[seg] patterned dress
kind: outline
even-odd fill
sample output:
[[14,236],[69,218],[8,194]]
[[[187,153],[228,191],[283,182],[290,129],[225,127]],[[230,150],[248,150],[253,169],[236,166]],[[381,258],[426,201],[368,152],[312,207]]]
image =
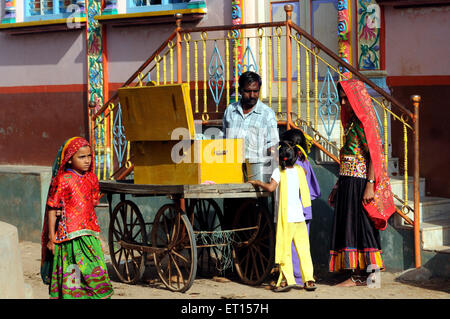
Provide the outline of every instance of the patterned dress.
[[55,243],[59,243],[85,235],[91,235],[99,237],[100,230],[95,213],[94,206],[98,201],[98,180],[95,174],[91,172],[87,172],[83,175],[79,175],[69,168],[64,174],[58,176],[56,191],[47,199],[47,206],[55,208],[62,208],[62,214],[58,223],[58,227],[56,233]]
[[[67,163],[81,147],[90,146],[84,138],[74,137],[66,141],[59,150],[53,166],[52,179],[47,200],[47,208],[45,213],[42,237],[41,273],[44,283],[49,284],[50,298],[70,299],[75,298],[110,298],[113,292],[99,238],[100,230],[94,208],[99,199],[98,179],[93,172],[93,162],[88,171],[81,175],[67,167]],[[54,241],[55,245],[54,254],[46,247],[49,240],[48,213],[50,209],[61,210],[61,215],[56,222],[57,226]]]
[[331,244],[329,266],[329,271],[334,272],[342,270],[364,270],[370,265],[384,270],[379,232],[374,225],[363,206],[362,201],[367,181],[367,174],[370,160],[369,151],[363,127],[355,115],[349,122],[344,133],[344,144],[340,153],[340,161],[341,161],[334,215],[334,220],[331,237]]
[[99,239],[100,230],[95,212],[94,206],[98,201],[98,180],[95,174],[90,172],[80,175],[69,169],[63,174],[58,176],[56,190],[48,199],[46,204],[50,207],[62,209],[55,237],[55,253],[50,288],[50,298],[62,298],[66,299],[77,298],[109,298],[113,292]]

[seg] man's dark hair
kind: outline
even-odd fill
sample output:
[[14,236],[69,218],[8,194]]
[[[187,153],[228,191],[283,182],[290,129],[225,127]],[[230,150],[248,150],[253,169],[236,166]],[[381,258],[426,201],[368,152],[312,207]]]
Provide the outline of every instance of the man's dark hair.
[[261,88],[262,82],[261,77],[256,73],[252,71],[247,71],[243,73],[240,75],[238,83],[239,85],[239,90],[243,89],[244,86],[253,82],[257,82]]

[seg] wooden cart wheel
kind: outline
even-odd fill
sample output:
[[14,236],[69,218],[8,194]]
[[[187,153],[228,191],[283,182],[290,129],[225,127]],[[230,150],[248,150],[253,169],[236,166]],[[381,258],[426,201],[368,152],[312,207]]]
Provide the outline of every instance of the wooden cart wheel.
[[124,248],[122,243],[141,245],[147,245],[147,235],[144,220],[140,211],[136,204],[128,200],[123,200],[113,210],[109,228],[109,250],[113,267],[120,280],[125,283],[133,284],[140,280],[145,270],[145,262],[147,258],[147,252]]
[[197,268],[197,251],[193,229],[185,213],[177,206],[173,204],[166,204],[159,209],[154,220],[152,230],[152,246],[159,249],[153,254],[156,269],[161,280],[169,290],[177,292],[185,292],[191,287],[194,281]]
[[[221,229],[223,218],[222,211],[214,199],[191,199],[188,206],[187,213],[195,234],[201,231],[205,231],[209,232],[222,230]],[[197,264],[198,273],[202,275],[210,275],[218,272],[216,265],[217,265],[217,260],[222,257],[219,250],[216,246],[206,247],[200,247],[209,243],[203,243],[197,235],[197,254],[198,266]]]
[[253,199],[251,199],[244,202],[237,211],[233,223],[233,229],[252,228],[248,230],[235,232],[235,243],[233,246],[233,257],[236,270],[239,276],[244,283],[251,285],[260,285],[268,275],[272,269],[274,260],[274,241],[275,237],[274,232],[273,221],[268,211],[266,206]]

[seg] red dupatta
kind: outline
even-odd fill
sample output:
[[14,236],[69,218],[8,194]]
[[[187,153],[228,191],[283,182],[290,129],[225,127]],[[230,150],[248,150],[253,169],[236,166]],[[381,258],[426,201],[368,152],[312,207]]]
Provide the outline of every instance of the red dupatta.
[[[81,137],[74,137],[69,139],[62,145],[58,151],[57,156],[53,164],[52,171],[52,177],[48,193],[46,202],[56,191],[57,187],[57,183],[59,176],[65,172],[66,166],[67,163],[80,148],[86,146],[90,146],[89,142],[85,139]],[[45,262],[51,263],[52,255],[50,258],[51,253],[48,255],[49,249],[46,247],[49,239],[48,222],[48,208],[46,204],[45,214],[43,224],[42,236],[41,243],[41,274],[45,283],[49,278],[44,278],[47,274],[43,274],[43,272],[48,272],[42,269]],[[93,172],[93,160],[88,171]]]
[[[387,221],[391,215],[395,212],[395,208],[389,178],[387,172],[387,167],[381,140],[379,133],[377,120],[372,102],[363,82],[353,79],[341,81],[339,83],[345,93],[352,108],[355,114],[362,123],[370,153],[370,158],[374,172],[375,178],[375,193],[374,200],[364,206],[376,229],[384,230],[387,226]],[[344,127],[346,127],[351,116],[341,107],[341,120]]]

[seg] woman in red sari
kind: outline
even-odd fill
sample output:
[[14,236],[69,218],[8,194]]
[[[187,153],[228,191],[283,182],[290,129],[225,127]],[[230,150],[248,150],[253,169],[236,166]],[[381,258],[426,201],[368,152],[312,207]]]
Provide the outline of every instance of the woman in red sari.
[[47,200],[42,239],[42,263],[41,272],[44,282],[50,285],[49,290],[50,298],[109,298],[113,293],[104,258],[99,238],[100,230],[94,208],[99,199],[99,193],[98,180],[93,171],[92,151],[90,145],[84,138],[74,137],[65,142],[59,151],[53,167],[53,175]]
[[338,87],[341,109],[341,119],[344,130],[344,142],[340,152],[340,170],[338,182],[330,195],[330,201],[334,208],[334,220],[332,229],[329,268],[330,272],[346,271],[350,273],[350,277],[338,285],[343,286],[366,285],[368,265],[372,269],[384,270],[379,231],[386,228],[388,219],[395,210],[390,184],[387,172],[384,154],[374,109],[371,101],[363,82],[356,80],[339,81]]

